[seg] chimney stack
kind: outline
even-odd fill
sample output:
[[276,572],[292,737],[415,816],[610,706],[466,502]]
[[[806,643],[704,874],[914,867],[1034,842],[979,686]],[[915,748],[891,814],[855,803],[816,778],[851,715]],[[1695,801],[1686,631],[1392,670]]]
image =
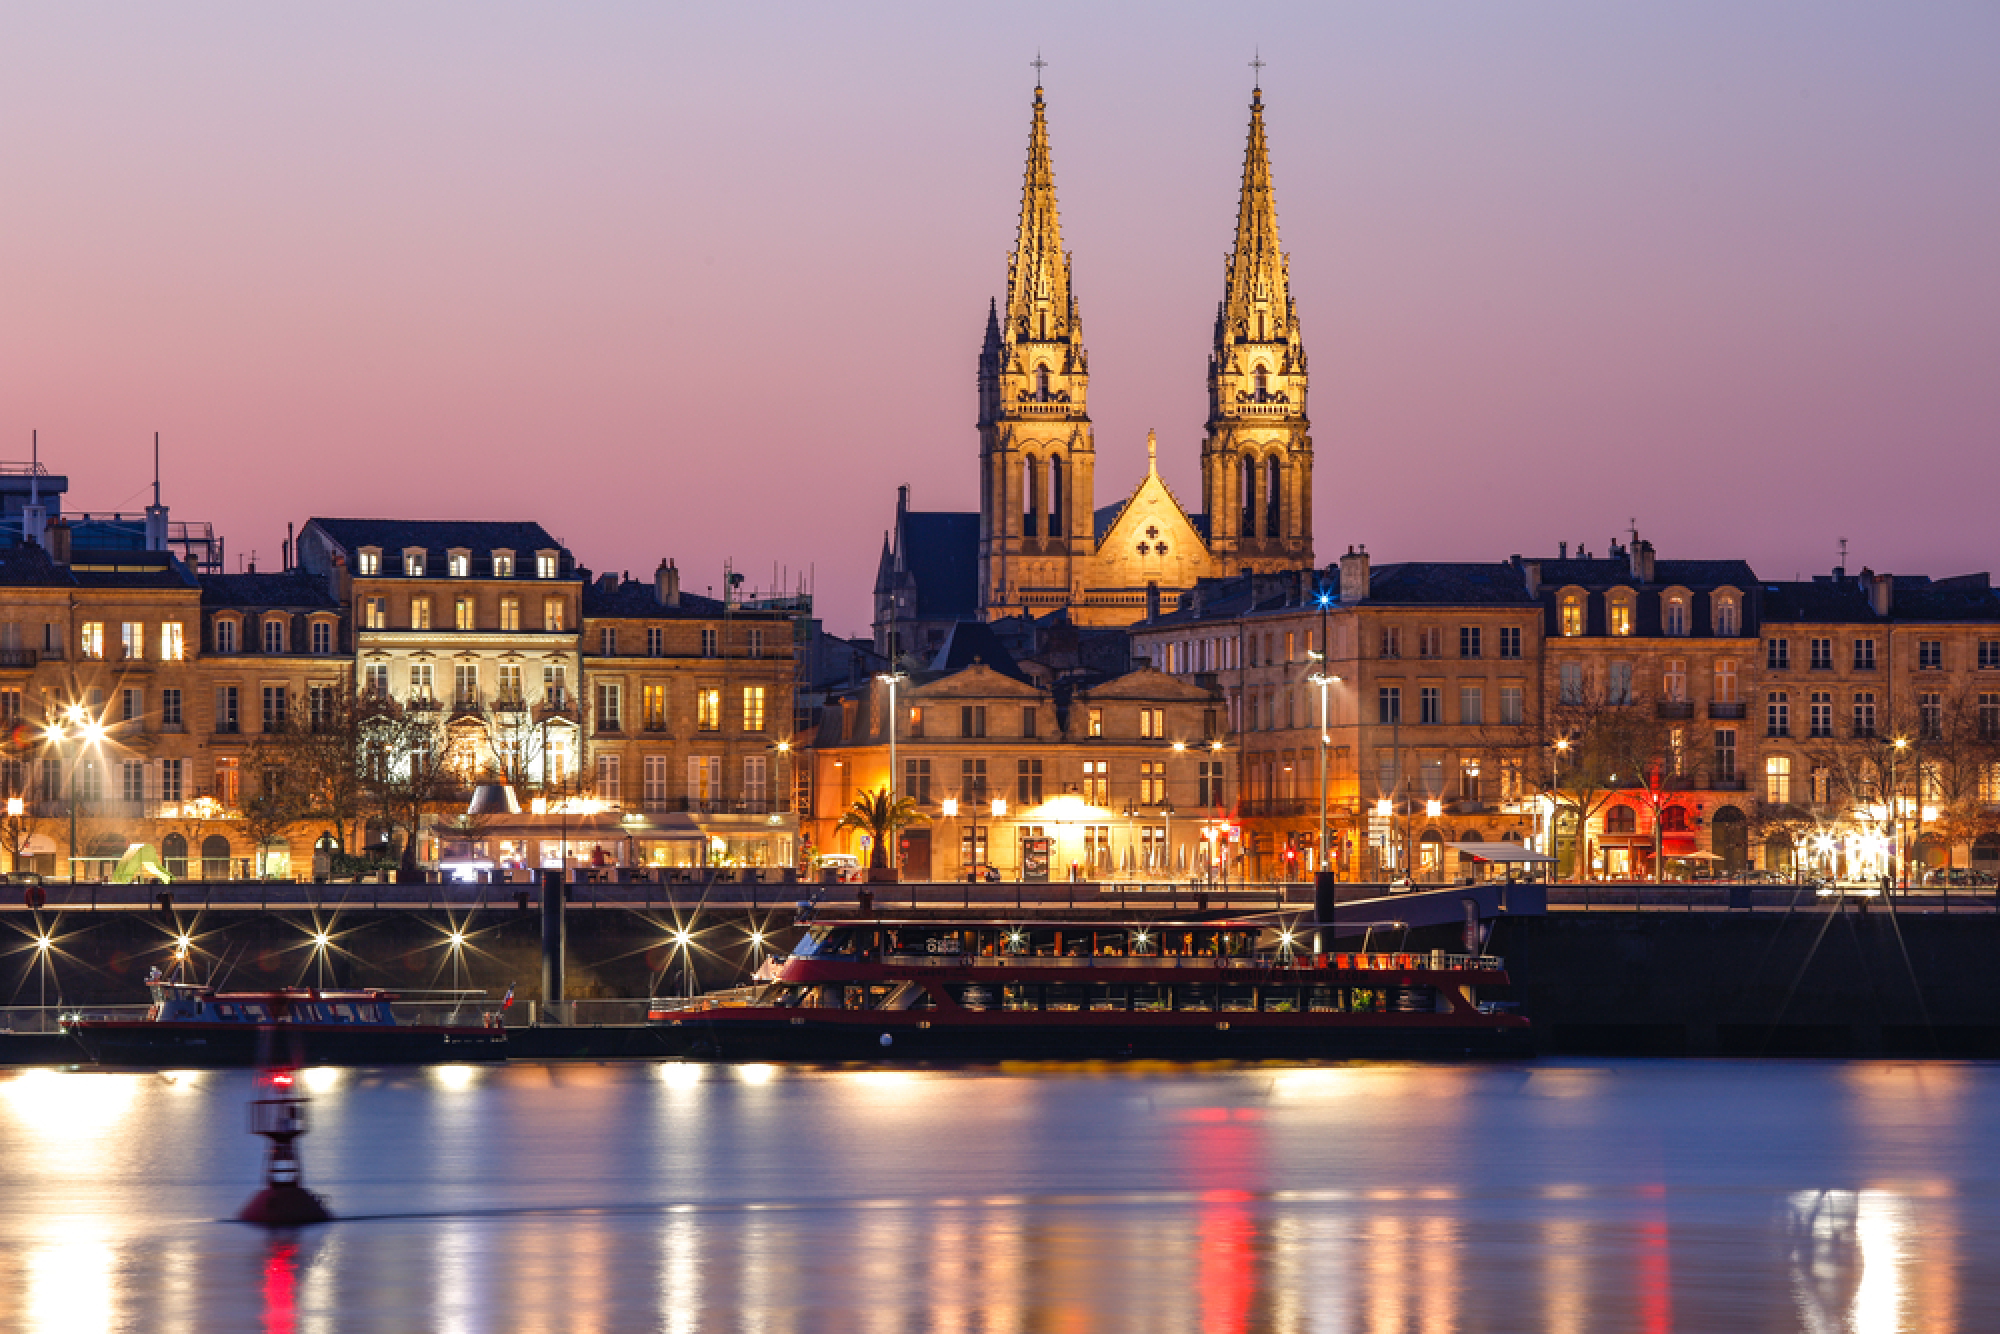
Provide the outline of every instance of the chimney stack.
[[1647,584],[1654,582],[1655,552],[1651,543],[1643,539],[1634,539],[1629,548],[1631,576],[1636,583]]
[[1161,601],[1160,588],[1157,581],[1149,581],[1146,587],[1146,621],[1150,623],[1158,620],[1161,610]]
[[1357,548],[1352,546],[1340,559],[1340,599],[1345,604],[1352,605],[1366,600],[1370,594],[1370,559],[1364,545]]
[[57,518],[48,524],[46,530],[46,547],[50,558],[55,564],[68,565],[71,559],[71,527],[65,519]]
[[664,559],[656,570],[656,598],[661,606],[678,609],[681,604],[680,597],[680,577],[676,564]]
[[1866,582],[1871,609],[1876,616],[1886,618],[1891,614],[1893,599],[1893,575],[1885,574],[1871,574],[1867,577]]

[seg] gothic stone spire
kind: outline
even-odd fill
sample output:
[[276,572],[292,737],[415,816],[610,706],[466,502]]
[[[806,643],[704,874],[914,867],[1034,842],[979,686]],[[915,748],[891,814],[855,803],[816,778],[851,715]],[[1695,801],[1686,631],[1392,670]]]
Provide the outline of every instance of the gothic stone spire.
[[1217,333],[1218,353],[1229,342],[1297,342],[1296,318],[1289,290],[1287,260],[1280,246],[1260,91],[1254,92],[1234,248],[1228,263],[1225,293],[1219,312]]
[[1036,87],[1017,245],[1009,261],[1007,342],[1081,342],[1075,303],[1070,287],[1069,256],[1063,251],[1049,148],[1042,88]]

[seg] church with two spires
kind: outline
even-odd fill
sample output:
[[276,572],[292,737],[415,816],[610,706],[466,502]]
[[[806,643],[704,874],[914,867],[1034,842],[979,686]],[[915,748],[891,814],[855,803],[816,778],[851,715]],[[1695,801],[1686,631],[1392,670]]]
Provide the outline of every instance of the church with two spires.
[[1158,475],[1155,440],[1148,432],[1148,474],[1128,496],[1105,507],[1095,505],[1095,445],[1088,405],[1089,366],[1068,254],[1062,246],[1042,88],[1035,91],[1020,220],[1003,302],[991,303],[978,360],[980,507],[977,513],[910,510],[905,486],[882,552],[875,589],[875,647],[889,657],[933,654],[959,622],[1064,614],[1077,627],[1116,627],[1176,608],[1198,579],[1302,568],[1312,563],[1310,426],[1306,410],[1307,362],[1277,226],[1260,90],[1253,94],[1236,232],[1217,313],[1208,371],[1209,409],[1201,451],[1201,509],[1190,513]]

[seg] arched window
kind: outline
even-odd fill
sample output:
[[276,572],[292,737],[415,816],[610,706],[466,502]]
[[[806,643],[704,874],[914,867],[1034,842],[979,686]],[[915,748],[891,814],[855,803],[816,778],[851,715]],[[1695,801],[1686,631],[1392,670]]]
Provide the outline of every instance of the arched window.
[[1619,835],[1628,835],[1636,833],[1637,825],[1637,814],[1634,808],[1628,805],[1618,804],[1608,809],[1604,818],[1604,829],[1606,834]]
[[1241,456],[1239,471],[1241,482],[1240,496],[1241,520],[1241,535],[1246,538],[1254,538],[1257,534],[1257,508],[1258,472],[1255,460],[1250,454],[1246,453]]
[[1265,400],[1268,392],[1268,375],[1265,367],[1259,363],[1253,370],[1252,380],[1254,397],[1259,401]]
[[1607,607],[1609,632],[1615,636],[1631,636],[1634,632],[1634,596],[1629,590],[1617,589],[1608,596]]
[[1028,455],[1024,460],[1021,492],[1023,533],[1028,536],[1036,536],[1038,532],[1038,517],[1040,510],[1041,488],[1041,473],[1039,461]]
[[1717,636],[1734,637],[1740,633],[1740,622],[1738,605],[1733,594],[1717,594],[1714,601],[1714,632]]
[[1036,399],[1040,401],[1048,401],[1050,389],[1049,380],[1049,372],[1046,366],[1037,366],[1034,375],[1034,391]]
[[1660,823],[1663,832],[1684,833],[1689,831],[1688,813],[1684,807],[1677,805],[1670,805],[1661,810]]
[[1677,593],[1665,595],[1663,606],[1663,634],[1670,636],[1684,636],[1688,634],[1688,612],[1686,596]]
[[202,877],[208,880],[226,880],[230,878],[231,847],[228,838],[218,833],[204,839],[202,845]]
[[1582,594],[1571,593],[1563,595],[1560,605],[1560,633],[1566,637],[1582,636],[1584,629],[1584,607]]
[[1272,457],[1266,461],[1265,520],[1264,534],[1268,537],[1282,536],[1282,467],[1278,458]]
[[178,832],[170,832],[161,842],[162,857],[168,874],[177,880],[188,879],[188,841],[184,835]]
[[1062,535],[1063,529],[1063,465],[1060,458],[1051,457],[1048,462],[1048,474],[1049,486],[1046,531],[1046,535],[1053,537]]

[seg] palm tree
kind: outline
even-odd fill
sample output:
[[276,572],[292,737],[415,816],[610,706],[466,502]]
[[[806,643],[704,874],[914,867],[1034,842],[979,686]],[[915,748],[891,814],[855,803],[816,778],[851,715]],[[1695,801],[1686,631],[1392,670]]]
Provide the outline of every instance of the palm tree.
[[908,797],[891,799],[889,790],[885,787],[869,791],[863,791],[841,815],[835,830],[854,830],[868,835],[871,840],[870,869],[884,869],[889,866],[888,849],[899,830],[913,824],[927,821],[929,817],[917,809],[914,801]]

